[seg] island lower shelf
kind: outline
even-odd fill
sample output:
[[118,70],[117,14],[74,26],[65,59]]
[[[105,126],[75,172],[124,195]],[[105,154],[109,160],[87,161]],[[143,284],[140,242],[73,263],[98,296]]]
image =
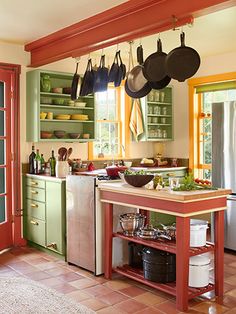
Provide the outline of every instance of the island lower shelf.
[[[176,243],[175,241],[163,240],[145,240],[135,236],[126,236],[122,233],[120,232],[116,232],[118,233],[113,233],[113,237],[118,237],[122,239],[140,244],[157,249],[175,254],[176,254]],[[201,247],[190,247],[189,252],[189,256],[194,256],[205,253],[214,251],[215,247],[213,243],[209,242],[207,242],[205,246]]]
[[[137,281],[147,285],[151,287],[175,296],[176,296],[177,292],[176,291],[176,282],[166,283],[158,283],[145,279],[143,275],[143,271],[142,270],[137,268],[133,268],[128,265],[124,265],[121,267],[117,267],[113,269],[113,271],[118,273],[129,278]],[[207,287],[196,288],[188,287],[188,299],[191,299],[198,296],[215,289],[215,285],[213,283],[209,283]]]

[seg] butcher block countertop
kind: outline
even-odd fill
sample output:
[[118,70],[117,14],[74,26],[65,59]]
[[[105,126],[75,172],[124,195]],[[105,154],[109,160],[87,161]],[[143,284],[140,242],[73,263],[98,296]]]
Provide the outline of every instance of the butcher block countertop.
[[150,198],[162,199],[164,200],[184,202],[189,202],[202,199],[214,198],[229,195],[232,191],[229,189],[208,190],[180,191],[172,191],[167,188],[163,189],[159,191],[155,190],[149,190],[144,187],[138,188],[122,182],[109,182],[105,183],[99,183],[99,190],[114,192],[124,194],[129,194],[138,196],[142,196]]

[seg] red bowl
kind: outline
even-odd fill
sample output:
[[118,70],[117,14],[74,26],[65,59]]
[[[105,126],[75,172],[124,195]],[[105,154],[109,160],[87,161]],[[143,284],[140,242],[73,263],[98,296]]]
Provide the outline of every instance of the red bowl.
[[117,173],[122,172],[123,172],[128,168],[124,166],[108,166],[110,167],[106,167],[106,171],[108,176],[115,177],[119,177],[119,174]]

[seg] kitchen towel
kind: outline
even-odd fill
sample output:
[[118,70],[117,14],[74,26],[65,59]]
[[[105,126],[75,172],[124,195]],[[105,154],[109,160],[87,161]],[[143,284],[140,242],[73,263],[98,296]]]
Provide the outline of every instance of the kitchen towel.
[[130,121],[129,126],[131,130],[136,141],[138,141],[138,137],[144,132],[143,123],[142,113],[139,99],[133,99],[133,104],[131,112]]

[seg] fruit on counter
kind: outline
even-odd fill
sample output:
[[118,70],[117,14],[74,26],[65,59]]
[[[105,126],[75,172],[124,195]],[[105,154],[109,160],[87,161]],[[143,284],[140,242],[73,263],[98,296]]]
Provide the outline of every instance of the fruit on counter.
[[211,185],[210,181],[206,180],[196,179],[195,180],[192,174],[188,174],[190,175],[186,175],[184,179],[182,181],[179,187],[174,188],[173,191],[184,191],[199,190],[206,189],[213,190],[217,190],[217,188],[211,186]]
[[153,164],[154,163],[152,159],[144,158],[141,160],[141,164]]

